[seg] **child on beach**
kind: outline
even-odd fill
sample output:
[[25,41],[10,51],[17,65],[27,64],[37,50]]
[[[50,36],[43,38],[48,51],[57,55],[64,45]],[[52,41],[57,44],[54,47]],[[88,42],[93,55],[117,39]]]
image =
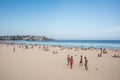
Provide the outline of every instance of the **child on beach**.
[[88,61],[86,57],[84,57],[85,61],[84,63],[85,69],[86,70],[88,70]]
[[68,65],[69,67],[70,59],[70,55],[68,55],[67,58]]
[[83,59],[82,61],[83,57],[81,54],[80,59],[80,63],[79,61],[80,66],[83,66]]
[[70,69],[72,69],[73,63],[73,56],[71,56],[70,61]]

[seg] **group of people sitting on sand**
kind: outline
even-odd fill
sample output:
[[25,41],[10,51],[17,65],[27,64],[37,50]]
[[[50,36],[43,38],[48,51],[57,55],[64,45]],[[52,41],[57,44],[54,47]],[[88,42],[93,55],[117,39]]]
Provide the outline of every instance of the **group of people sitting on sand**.
[[98,57],[102,57],[102,54],[106,54],[107,53],[106,49],[100,48],[100,52],[101,51],[97,56]]
[[[74,61],[73,58],[73,56],[68,55],[67,57],[68,67],[69,65],[71,70],[72,69]],[[88,70],[88,62],[87,57],[84,57],[84,64],[85,70]],[[81,66],[83,66],[83,56],[81,54],[79,64]]]
[[111,57],[117,58],[120,58],[120,55],[113,54],[115,55]]
[[106,54],[107,53],[106,49],[100,48],[101,53]]
[[98,53],[98,57],[102,57],[102,56],[101,52],[99,55]]

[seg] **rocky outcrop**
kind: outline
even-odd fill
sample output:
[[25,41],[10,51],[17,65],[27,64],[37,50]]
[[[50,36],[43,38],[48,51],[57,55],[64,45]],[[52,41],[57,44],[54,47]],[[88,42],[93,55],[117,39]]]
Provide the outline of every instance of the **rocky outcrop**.
[[0,36],[0,40],[19,40],[32,41],[50,41],[55,39],[44,37],[46,36],[39,36],[25,35],[17,35],[13,36]]

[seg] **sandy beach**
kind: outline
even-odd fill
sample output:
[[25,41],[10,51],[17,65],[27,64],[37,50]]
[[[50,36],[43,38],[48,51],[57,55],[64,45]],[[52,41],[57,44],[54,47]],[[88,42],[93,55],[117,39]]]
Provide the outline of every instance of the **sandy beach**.
[[[17,44],[12,45],[0,44],[0,80],[120,80],[120,58],[115,58],[111,56],[115,55],[113,54],[120,55],[120,50],[105,50],[108,52],[104,54],[102,54],[102,57],[97,57],[97,56],[100,52],[100,50],[98,49],[89,49],[85,50],[78,48],[79,49],[72,48],[74,49],[70,49],[54,46],[47,46],[48,51],[47,49],[46,52],[43,46],[36,46],[28,45],[28,49],[25,49],[25,45],[21,46],[22,45],[15,45]],[[86,56],[88,60],[88,71],[84,69],[84,66],[79,66],[80,56],[80,55]],[[67,64],[67,55],[73,56],[74,62],[72,70]],[[13,50],[15,46],[15,53]],[[83,61],[84,63],[84,59],[83,57]]]

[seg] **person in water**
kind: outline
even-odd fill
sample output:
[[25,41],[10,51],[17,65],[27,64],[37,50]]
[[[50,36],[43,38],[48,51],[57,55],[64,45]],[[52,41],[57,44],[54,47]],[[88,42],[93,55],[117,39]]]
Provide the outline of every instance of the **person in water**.
[[70,69],[72,69],[73,65],[73,56],[71,56],[70,61]]

